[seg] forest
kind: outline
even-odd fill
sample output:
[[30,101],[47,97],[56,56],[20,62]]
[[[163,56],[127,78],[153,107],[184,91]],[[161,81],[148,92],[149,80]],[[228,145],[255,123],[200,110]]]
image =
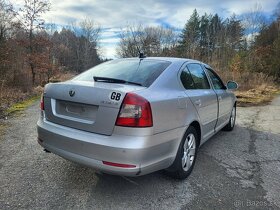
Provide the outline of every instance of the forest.
[[266,82],[273,84],[279,82],[280,78],[280,12],[279,6],[271,18],[270,16],[270,21],[266,21],[257,8],[245,17],[241,19],[234,15],[229,18],[223,19],[217,14],[205,14],[200,16],[195,9],[192,15],[185,25],[184,29],[176,36],[175,30],[161,27],[144,27],[140,24],[135,26],[129,26],[122,33],[120,42],[117,51],[119,57],[136,57],[139,49],[149,56],[167,56],[189,58],[199,60],[211,65],[217,71],[226,79],[235,79],[241,84],[243,89],[249,89]]
[[[129,24],[123,28],[119,36],[119,42],[116,51],[116,57],[136,57],[142,51],[148,56],[167,56],[188,58],[200,60],[210,65],[221,75],[224,80],[236,80],[240,86],[240,90],[249,91],[262,87],[262,91],[277,89],[280,78],[280,2],[274,13],[269,17],[263,16],[261,12],[261,5],[256,5],[251,12],[243,16],[233,15],[227,18],[223,18],[217,14],[207,14],[199,15],[195,9],[182,30],[160,26],[148,26],[141,24]],[[42,16],[50,10],[52,6],[48,0],[25,0],[22,8],[15,9],[12,4],[4,0],[0,0],[0,112],[15,102],[20,101],[31,95],[37,94],[36,89],[43,87],[46,83],[59,81],[63,75],[75,75],[107,60],[102,57],[99,42],[103,27],[91,19],[87,18],[60,28],[54,23],[46,23]]]

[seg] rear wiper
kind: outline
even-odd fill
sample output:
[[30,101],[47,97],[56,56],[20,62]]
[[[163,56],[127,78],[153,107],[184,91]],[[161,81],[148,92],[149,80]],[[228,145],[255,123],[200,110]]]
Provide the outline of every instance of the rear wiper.
[[94,76],[93,78],[95,82],[101,82],[114,83],[127,84],[131,84],[140,86],[144,86],[142,84],[134,82],[124,80],[112,78],[104,77],[98,77]]

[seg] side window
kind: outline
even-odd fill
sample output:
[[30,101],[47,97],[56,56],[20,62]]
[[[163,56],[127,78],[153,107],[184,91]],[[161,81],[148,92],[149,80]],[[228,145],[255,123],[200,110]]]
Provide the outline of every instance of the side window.
[[195,89],[194,81],[193,80],[190,74],[190,73],[186,67],[185,67],[182,72],[180,76],[181,81],[183,85],[185,88],[186,89]]
[[198,89],[210,89],[210,86],[206,75],[200,64],[188,64],[187,66],[188,68],[195,85],[195,88]]
[[213,84],[215,90],[216,89],[226,89],[225,86],[222,81],[217,74],[210,69],[206,68],[208,74]]

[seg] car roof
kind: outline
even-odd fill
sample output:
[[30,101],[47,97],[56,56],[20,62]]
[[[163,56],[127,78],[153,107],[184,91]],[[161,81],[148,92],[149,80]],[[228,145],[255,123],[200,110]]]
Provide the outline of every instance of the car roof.
[[[203,65],[205,65],[205,66],[210,68],[210,66],[202,62],[197,60],[184,58],[170,57],[146,57],[142,59],[152,60],[156,60],[167,61],[174,63],[182,63],[182,64],[186,62],[191,63],[199,63]],[[121,58],[126,60],[129,59],[140,59],[137,57],[134,57],[130,58]]]

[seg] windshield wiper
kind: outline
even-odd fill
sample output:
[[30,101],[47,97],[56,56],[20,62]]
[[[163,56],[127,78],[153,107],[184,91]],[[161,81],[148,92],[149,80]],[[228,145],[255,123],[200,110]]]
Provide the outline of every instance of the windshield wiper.
[[131,84],[140,86],[144,86],[142,84],[134,82],[124,80],[112,78],[104,77],[98,77],[94,76],[93,78],[95,82],[101,82],[114,83],[127,84]]

